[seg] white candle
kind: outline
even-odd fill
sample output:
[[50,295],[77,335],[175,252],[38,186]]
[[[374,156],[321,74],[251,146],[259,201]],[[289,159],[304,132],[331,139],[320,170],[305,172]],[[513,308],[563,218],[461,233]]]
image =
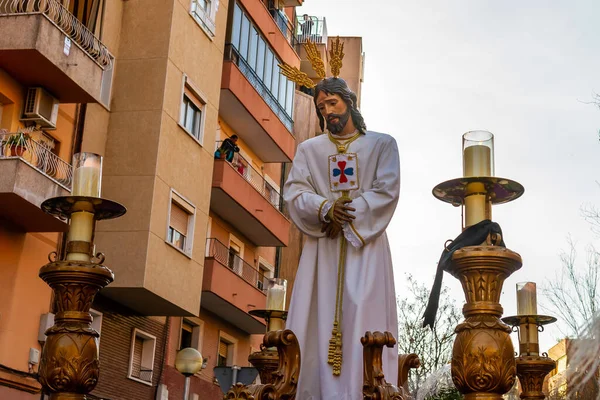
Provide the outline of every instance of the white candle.
[[[94,227],[94,214],[83,211],[76,212],[71,215],[70,227],[67,236],[67,242],[78,241],[91,243]],[[68,253],[66,258],[69,260],[90,262],[90,258],[89,254],[81,253]]]
[[484,176],[491,176],[491,150],[488,146],[482,145],[474,145],[465,148],[463,156],[463,177]]
[[285,288],[278,285],[274,285],[276,286],[270,287],[267,291],[267,302],[266,306],[267,310],[275,310],[284,311],[285,309],[286,292]]

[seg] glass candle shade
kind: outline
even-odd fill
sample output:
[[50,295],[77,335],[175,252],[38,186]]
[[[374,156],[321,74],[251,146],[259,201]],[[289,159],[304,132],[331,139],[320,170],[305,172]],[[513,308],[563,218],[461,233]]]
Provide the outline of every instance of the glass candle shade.
[[463,177],[473,177],[480,176],[487,177],[494,176],[494,137],[492,133],[485,131],[469,131],[464,134],[462,143],[463,149]]
[[[488,177],[494,175],[494,160],[493,134],[486,131],[471,131],[464,134],[462,143],[463,149],[463,177]],[[466,228],[476,224],[485,219],[491,219],[491,204],[484,184],[477,182],[467,184],[464,203],[464,217],[463,226]]]
[[267,289],[266,310],[272,310],[285,311],[286,301],[287,280],[279,278],[273,278],[268,280]]
[[102,163],[102,156],[94,153],[86,153],[84,152],[75,154],[73,158],[73,182],[72,195],[75,196],[100,197],[101,191]]

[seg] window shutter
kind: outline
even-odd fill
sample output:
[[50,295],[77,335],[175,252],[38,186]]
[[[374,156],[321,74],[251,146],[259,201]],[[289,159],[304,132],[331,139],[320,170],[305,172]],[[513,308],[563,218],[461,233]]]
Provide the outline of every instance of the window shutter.
[[172,203],[171,205],[170,226],[182,234],[182,235],[187,236],[187,230],[188,226],[189,214],[176,204],[176,203]]
[[132,375],[139,378],[141,368],[143,348],[144,341],[141,337],[136,336],[134,344],[133,358],[132,363]]
[[228,348],[228,344],[224,342],[221,340],[219,343],[219,356],[226,358],[227,358]]

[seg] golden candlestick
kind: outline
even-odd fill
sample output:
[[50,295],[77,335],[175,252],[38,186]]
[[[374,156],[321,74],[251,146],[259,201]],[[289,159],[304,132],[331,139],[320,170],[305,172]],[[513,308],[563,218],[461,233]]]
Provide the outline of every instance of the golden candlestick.
[[[546,375],[552,371],[556,366],[556,362],[550,358],[544,353],[539,355],[539,345],[537,342],[537,331],[543,332],[544,326],[555,322],[556,318],[543,315],[532,314],[528,315],[520,315],[503,318],[503,321],[512,327],[518,334],[520,346],[520,353],[516,360],[517,374],[522,387],[521,400],[533,399],[542,400],[547,396],[543,393],[543,385]],[[531,302],[529,302],[529,307],[520,311],[529,312],[534,311]],[[530,332],[535,328],[535,343],[530,343],[531,338],[534,337]],[[533,286],[534,293],[535,296],[535,286]]]
[[[499,245],[502,238],[491,233],[481,245],[462,247],[454,252],[451,265],[446,271],[461,281],[466,301],[462,311],[466,320],[457,326],[452,359],[451,373],[456,387],[467,399],[501,399],[503,394],[510,390],[516,379],[516,369],[513,346],[510,337],[511,328],[500,320],[503,310],[499,301],[505,279],[522,266],[521,257],[516,253]],[[441,183],[433,189],[433,196],[458,207],[463,207],[464,220],[462,224],[465,229],[486,219],[491,219],[491,206],[512,201],[521,196],[525,189],[518,183],[504,178],[494,177],[493,134],[483,131],[471,131],[463,135],[463,177]]]
[[[262,383],[273,383],[276,377],[273,375],[277,370],[279,366],[279,356],[276,347],[266,347],[261,344],[261,350],[249,355],[248,360],[259,372],[260,378]],[[249,314],[265,320],[267,326],[266,333],[280,331],[284,330],[288,312],[279,310],[250,310]]]
[[43,387],[44,392],[50,395],[50,400],[83,400],[96,386],[99,376],[98,343],[99,334],[91,326],[92,319],[89,310],[98,291],[114,280],[114,274],[103,265],[104,255],[100,253],[94,254],[93,240],[96,221],[120,217],[127,211],[122,205],[100,197],[101,166],[102,161],[100,156],[89,153],[75,154],[75,171],[73,185],[73,195],[49,199],[43,202],[41,207],[44,212],[70,221],[67,237],[66,256],[63,261],[55,251],[49,257],[49,263],[40,269],[39,275],[53,290],[54,296],[55,324],[46,331],[47,339],[43,348],[39,368],[39,380]]

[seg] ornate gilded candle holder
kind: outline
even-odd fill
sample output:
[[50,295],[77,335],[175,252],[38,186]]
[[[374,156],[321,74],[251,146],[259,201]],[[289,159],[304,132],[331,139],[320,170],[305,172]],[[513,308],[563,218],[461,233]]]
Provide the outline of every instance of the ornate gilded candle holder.
[[519,340],[520,354],[516,359],[516,365],[517,373],[522,389],[520,396],[521,399],[536,399],[541,400],[546,397],[543,391],[543,385],[546,375],[552,371],[556,366],[556,362],[550,358],[543,352],[540,356],[538,343],[531,343],[530,338],[538,335],[531,335],[529,329],[536,329],[536,333],[544,331],[544,325],[550,324],[556,322],[556,318],[550,316],[540,315],[519,315],[502,318],[503,322],[511,326],[513,331],[518,333]]
[[[275,374],[279,367],[279,355],[276,347],[267,347],[261,343],[261,351],[250,354],[248,360],[259,372],[261,382],[267,384],[272,384],[275,380]],[[285,323],[288,312],[277,310],[250,310],[249,314],[265,320],[267,327],[267,333],[285,329]]]
[[[47,339],[42,351],[39,369],[39,379],[45,393],[50,395],[50,400],[76,400],[85,399],[87,394],[95,388],[99,375],[98,344],[99,334],[91,326],[92,318],[89,311],[97,292],[114,280],[114,275],[103,263],[105,258],[102,253],[94,254],[93,240],[96,221],[121,217],[127,211],[121,204],[99,197],[100,191],[101,168],[83,166],[75,170],[73,195],[49,199],[43,202],[41,207],[44,212],[71,221],[67,236],[66,255],[63,260],[55,251],[49,255],[49,263],[40,269],[39,275],[53,290],[55,324],[46,331]],[[75,156],[85,157],[96,156],[88,153],[81,153]]]
[[[490,234],[481,245],[462,247],[454,252],[450,266],[447,271],[461,282],[466,301],[462,310],[465,320],[457,326],[451,366],[453,382],[466,399],[501,399],[503,394],[510,390],[516,379],[516,370],[513,345],[510,339],[511,328],[500,320],[503,310],[499,301],[504,280],[523,265],[520,255],[500,245],[502,238],[497,234]],[[441,183],[433,189],[433,195],[440,200],[463,208],[463,229],[491,218],[492,205],[506,203],[516,199],[524,193],[523,186],[514,181],[493,176],[493,135],[482,130],[464,134],[463,149],[464,177]]]

